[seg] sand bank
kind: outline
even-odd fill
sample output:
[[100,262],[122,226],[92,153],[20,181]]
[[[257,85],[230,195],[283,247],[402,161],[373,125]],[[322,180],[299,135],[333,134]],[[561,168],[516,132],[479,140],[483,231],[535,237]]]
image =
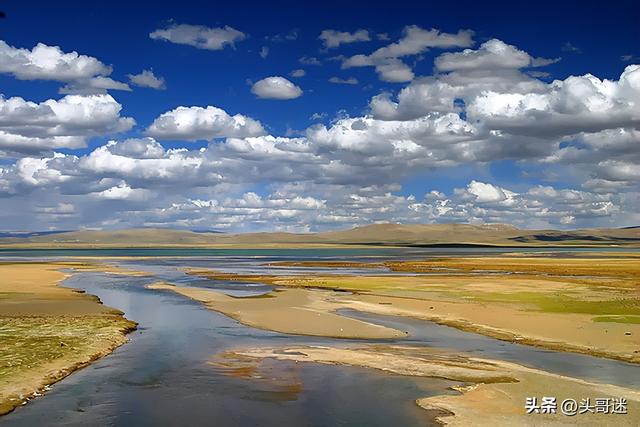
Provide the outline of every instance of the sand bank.
[[265,296],[236,298],[210,289],[187,287],[178,287],[164,283],[157,283],[148,286],[148,288],[170,290],[203,303],[209,308],[222,313],[248,326],[290,334],[363,339],[390,339],[407,336],[404,332],[331,313],[333,306],[327,300],[337,296],[326,292],[301,289],[287,289],[271,293]]
[[[615,261],[610,264],[601,263],[603,274],[611,273],[616,277],[578,277],[577,273],[565,266],[563,276],[552,275],[548,272],[537,274],[532,272],[519,274],[487,273],[459,274],[439,270],[439,274],[404,276],[346,275],[318,273],[311,275],[284,276],[237,274],[203,270],[192,270],[188,273],[216,280],[229,280],[266,283],[284,288],[321,289],[336,291],[349,291],[353,293],[336,292],[329,298],[324,298],[328,310],[348,308],[380,314],[407,316],[436,322],[500,339],[525,343],[563,351],[570,351],[640,363],[640,285],[635,277],[635,263]],[[478,268],[491,269],[495,266],[490,262],[482,263],[480,259],[475,261]],[[541,267],[534,264],[534,268],[551,268],[556,259],[548,259]],[[567,265],[578,270],[579,265],[592,269],[581,261]],[[526,262],[517,268],[528,268]]]
[[[402,375],[443,378],[464,383],[454,389],[461,393],[454,395],[444,395],[418,399],[415,403],[426,409],[440,411],[439,421],[447,425],[459,426],[478,425],[486,426],[505,425],[587,425],[636,426],[640,421],[640,391],[610,385],[596,384],[507,362],[463,356],[427,348],[376,345],[356,348],[314,347],[265,348],[237,350],[225,353],[227,363],[237,357],[243,360],[250,358],[257,360],[272,359],[365,367]],[[591,398],[592,404],[596,398],[627,398],[627,414],[598,414],[590,413],[578,414],[572,417],[562,414],[559,407],[556,414],[525,414],[525,398],[533,396],[537,397],[548,396],[556,397],[558,404],[565,399]]]

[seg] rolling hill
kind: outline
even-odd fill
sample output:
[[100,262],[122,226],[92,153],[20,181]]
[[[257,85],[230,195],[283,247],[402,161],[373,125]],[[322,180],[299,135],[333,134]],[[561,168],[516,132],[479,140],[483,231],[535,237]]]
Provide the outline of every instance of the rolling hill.
[[481,225],[459,224],[372,224],[347,230],[318,233],[293,233],[275,232],[234,234],[150,228],[99,231],[89,230],[0,238],[0,246],[7,247],[139,247],[162,246],[191,247],[240,246],[244,247],[274,245],[279,246],[316,245],[374,245],[397,246],[462,245],[530,246],[580,245],[585,246],[640,246],[640,227],[564,230],[525,230],[504,224]]

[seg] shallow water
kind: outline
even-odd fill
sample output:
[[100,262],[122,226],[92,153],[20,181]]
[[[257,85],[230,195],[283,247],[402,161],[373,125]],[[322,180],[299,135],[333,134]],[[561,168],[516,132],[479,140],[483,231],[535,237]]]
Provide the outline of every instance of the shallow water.
[[[297,345],[343,345],[362,342],[286,335],[247,327],[172,292],[146,289],[145,285],[160,279],[179,285],[210,287],[236,296],[248,296],[267,292],[272,288],[266,285],[210,280],[187,275],[179,268],[188,266],[250,272],[261,271],[264,262],[297,259],[317,259],[322,255],[306,252],[295,258],[289,253],[276,250],[256,257],[239,255],[190,258],[130,260],[117,261],[121,266],[152,272],[155,277],[128,277],[95,273],[79,273],[66,280],[64,285],[83,289],[100,297],[105,304],[123,310],[128,318],[139,322],[139,330],[130,335],[131,341],[111,354],[60,382],[46,395],[0,419],[2,426],[65,425],[285,425],[317,426],[324,425],[423,425],[431,423],[428,413],[413,403],[416,398],[444,393],[454,382],[434,379],[405,377],[359,368],[285,362],[266,362],[271,368],[264,380],[240,378],[209,362],[215,354],[230,348]],[[428,322],[390,316],[381,316],[345,310],[343,314],[410,332],[409,338],[396,341],[401,344],[437,347],[484,357],[508,360],[558,373],[594,381],[636,387],[640,382],[640,367],[626,363],[569,353],[556,352],[501,341]],[[375,259],[370,254],[346,253],[321,256],[343,257],[352,261]],[[408,253],[398,252],[389,257],[408,257]]]
[[454,328],[426,321],[398,316],[384,316],[347,309],[337,311],[343,315],[409,332],[409,338],[401,341],[405,345],[419,345],[452,350],[480,357],[514,362],[519,364],[598,383],[605,383],[638,389],[640,383],[640,366],[630,363],[580,354],[555,351],[532,346],[502,341],[478,334],[465,332]]

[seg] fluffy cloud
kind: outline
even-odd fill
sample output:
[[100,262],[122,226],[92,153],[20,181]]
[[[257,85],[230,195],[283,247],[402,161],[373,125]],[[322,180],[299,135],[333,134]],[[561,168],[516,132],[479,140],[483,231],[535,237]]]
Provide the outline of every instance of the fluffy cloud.
[[336,48],[343,44],[366,41],[370,41],[369,31],[362,29],[358,30],[352,33],[348,32],[344,32],[328,29],[321,31],[319,38],[323,43],[325,48],[329,49],[332,48]]
[[[464,112],[468,121],[491,137],[499,137],[504,139],[506,135],[541,138],[551,141],[555,138],[566,137],[584,132],[592,133],[608,129],[637,126],[640,120],[637,110],[640,100],[640,66],[633,65],[627,66],[617,81],[602,80],[592,75],[573,76],[547,84],[533,78],[517,70],[500,73],[494,70],[491,74],[497,74],[497,79],[486,74],[481,68],[493,66],[493,59],[480,55],[481,60],[467,58],[462,62],[447,60],[450,67],[455,63],[463,69],[442,75],[421,79],[402,89],[395,100],[388,93],[373,97],[370,106],[374,117],[385,120],[411,120],[431,114],[441,114],[449,112]],[[527,60],[511,61],[511,66],[520,66],[531,60],[529,54],[514,53]]]
[[271,76],[258,81],[252,85],[251,91],[258,97],[264,99],[272,99],[285,100],[294,99],[300,97],[303,92],[300,87],[283,77],[277,76]]
[[590,74],[582,76],[571,76],[562,81],[557,80],[548,85],[544,93],[501,93],[493,91],[484,92],[468,103],[467,111],[472,116],[485,121],[487,127],[513,134],[558,136],[575,134],[581,132],[593,132],[620,127],[640,125],[640,116],[637,112],[640,104],[640,66],[630,65],[625,68],[618,81],[602,80]]
[[[425,196],[393,194],[401,189],[400,184],[390,184],[425,168],[450,166],[447,160],[438,162],[437,156],[449,157],[447,148],[456,138],[447,140],[446,130],[450,124],[441,123],[429,132],[400,123],[379,122],[359,119],[343,119],[329,128],[317,127],[304,138],[278,138],[271,136],[229,139],[223,144],[211,144],[206,149],[192,150],[178,149],[166,150],[152,138],[113,141],[81,157],[59,154],[43,158],[22,158],[12,167],[0,169],[0,192],[6,194],[40,194],[37,198],[58,194],[57,203],[72,203],[85,222],[94,226],[118,226],[93,205],[100,203],[125,203],[118,217],[125,225],[168,225],[194,227],[206,224],[210,227],[234,230],[272,228],[297,231],[327,229],[377,221],[424,222],[450,221],[471,222],[508,222],[522,226],[555,227],[598,224],[605,225],[618,224],[636,201],[629,193],[584,191],[546,186],[537,186],[517,192],[492,183],[473,180],[465,187],[456,189],[449,195],[424,187]],[[241,190],[263,180],[270,183],[271,193],[264,195]],[[441,137],[442,152],[438,152],[432,140]],[[392,141],[390,146],[380,141]]]
[[475,201],[479,203],[491,203],[502,202],[508,199],[513,199],[514,193],[491,184],[479,182],[474,180],[468,186],[466,191],[475,197]]
[[166,152],[163,146],[152,138],[146,137],[148,138],[135,138],[127,139],[116,144],[110,144],[109,149],[110,153],[118,156],[136,159],[155,159],[162,158]]
[[68,53],[63,52],[60,47],[46,45],[40,42],[32,49],[15,48],[0,39],[0,73],[8,73],[21,80],[52,80],[67,83],[65,87],[60,90],[64,93],[88,93],[103,92],[110,89],[117,90],[131,90],[125,83],[118,82],[108,77],[112,73],[112,68],[93,57],[79,54],[75,51]]
[[213,28],[205,26],[182,24],[173,24],[166,28],[153,31],[148,35],[151,39],[167,41],[172,43],[188,45],[201,49],[212,50],[221,50],[228,46],[234,47],[236,42],[244,40],[248,35],[229,26],[217,28]]
[[398,41],[381,48],[368,55],[361,54],[345,58],[342,63],[342,69],[356,67],[373,66],[382,80],[392,82],[403,82],[412,80],[414,75],[409,66],[399,59],[403,57],[418,55],[432,48],[468,47],[473,44],[472,38],[473,32],[469,30],[460,30],[457,34],[443,33],[436,29],[426,30],[416,26],[406,26],[402,38]]
[[[140,187],[144,186],[148,188],[170,184],[175,185],[181,182],[185,185],[214,185],[221,181],[221,176],[203,167],[206,160],[199,152],[190,152],[184,149],[176,149],[164,151],[154,156],[128,156],[118,149],[119,142],[112,141],[98,148],[87,155],[79,158],[68,158],[66,162],[58,162],[47,166],[57,168],[63,176],[75,172],[77,176],[82,175],[103,178],[112,178],[122,180]],[[147,144],[154,145],[154,140],[141,141]]]
[[261,135],[265,132],[260,122],[249,117],[239,114],[232,116],[222,109],[212,106],[204,108],[195,106],[189,107],[180,106],[173,110],[164,113],[154,120],[145,132],[149,135],[159,139],[181,139],[190,141],[203,140],[210,141],[217,138],[230,137],[244,137]]
[[147,199],[149,195],[149,191],[142,189],[133,189],[124,181],[118,185],[99,192],[91,193],[90,195],[100,199],[113,200],[137,200],[139,201]]
[[[277,186],[269,194],[261,195],[251,191],[240,192],[238,196],[230,196],[228,191],[233,188],[217,182],[212,188],[210,182],[199,189],[191,184],[200,175],[176,178],[172,186],[166,178],[167,173],[175,177],[187,170],[172,170],[156,160],[149,159],[124,167],[121,159],[111,159],[111,173],[120,172],[111,178],[104,168],[95,173],[94,164],[84,164],[81,159],[79,170],[87,174],[80,178],[53,172],[50,168],[54,158],[42,162],[31,160],[21,166],[20,175],[34,188],[46,189],[49,194],[57,188],[74,186],[73,180],[83,180],[89,198],[69,195],[66,204],[74,200],[75,211],[91,226],[119,226],[110,222],[112,210],[104,211],[94,209],[96,204],[105,202],[134,203],[145,201],[145,205],[137,204],[120,212],[117,219],[128,225],[170,225],[184,227],[204,226],[228,230],[275,229],[294,231],[313,231],[381,221],[426,223],[444,221],[483,223],[507,222],[526,227],[559,227],[593,225],[595,220],[599,225],[616,225],[623,219],[626,200],[618,195],[593,193],[571,189],[537,186],[517,192],[486,182],[472,181],[465,187],[457,188],[449,195],[436,191],[425,190],[424,196],[392,194],[400,187],[385,185],[371,186],[312,183],[294,183]],[[140,169],[150,170],[162,167],[162,173],[155,173],[140,181]],[[221,188],[223,192],[213,196],[204,189]],[[203,163],[195,164],[190,167],[195,170],[205,167]],[[87,178],[95,175],[96,182],[88,183]],[[126,181],[119,175],[127,175]],[[68,224],[79,219],[74,217]]]
[[417,26],[413,25],[405,27],[403,31],[403,38],[396,42],[381,48],[373,52],[370,57],[374,59],[379,58],[397,58],[412,55],[416,55],[422,53],[431,48],[440,48],[467,47],[473,44],[472,37],[474,33],[469,30],[461,30],[454,34],[450,33],[443,33],[436,29],[426,30]]
[[162,90],[166,89],[165,79],[162,77],[155,76],[152,70],[143,70],[141,73],[133,75],[129,73],[128,77],[131,83],[136,86],[152,88],[158,90]]
[[112,69],[93,57],[78,54],[77,52],[65,53],[57,46],[48,46],[39,42],[32,50],[16,48],[9,45],[5,41],[0,41],[0,72],[9,73],[22,80],[54,80],[63,82],[90,78],[99,75],[109,75]]
[[518,69],[533,66],[544,66],[557,61],[557,59],[533,58],[527,53],[503,42],[497,39],[491,39],[480,46],[478,50],[466,49],[461,52],[449,53],[445,53],[436,58],[435,63],[436,68],[440,71],[472,70],[483,69],[487,69],[492,70],[506,68]]
[[303,77],[307,74],[306,73],[304,69],[295,69],[297,70],[293,70],[290,74],[291,77]]
[[534,186],[523,192],[519,193],[488,183],[473,181],[465,188],[456,188],[450,197],[441,194],[434,198],[436,203],[441,206],[440,215],[443,219],[448,218],[460,221],[486,223],[507,222],[525,227],[562,227],[572,225],[590,223],[600,220],[602,224],[614,225],[623,200],[613,195],[604,195],[571,189],[559,189],[549,186]]
[[0,97],[0,153],[35,153],[60,148],[80,148],[85,146],[88,138],[92,136],[117,133],[129,130],[135,123],[134,119],[120,116],[122,106],[109,95],[68,95],[58,100],[50,99],[40,103],[31,102],[18,97],[8,98]]

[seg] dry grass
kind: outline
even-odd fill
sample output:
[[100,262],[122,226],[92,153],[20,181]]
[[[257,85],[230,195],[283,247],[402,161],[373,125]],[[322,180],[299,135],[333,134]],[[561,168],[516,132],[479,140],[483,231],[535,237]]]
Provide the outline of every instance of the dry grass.
[[123,318],[121,312],[102,305],[98,298],[56,285],[67,276],[58,270],[62,267],[70,268],[70,264],[40,263],[0,263],[0,275],[3,279],[0,289],[0,415],[24,403],[32,396],[37,396],[46,386],[63,378],[75,370],[108,353],[126,341],[125,334],[135,328],[135,323]]

